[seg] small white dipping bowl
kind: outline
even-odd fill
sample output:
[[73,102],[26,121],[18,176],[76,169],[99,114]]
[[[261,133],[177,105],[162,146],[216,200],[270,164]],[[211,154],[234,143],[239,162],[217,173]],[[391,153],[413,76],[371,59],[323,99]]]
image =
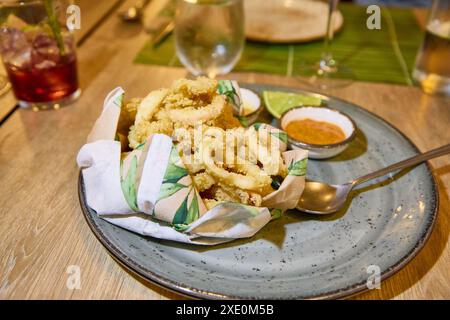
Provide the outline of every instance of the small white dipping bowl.
[[311,144],[299,141],[294,139],[288,135],[288,144],[291,149],[304,149],[309,150],[309,158],[316,159],[323,159],[332,157],[344,151],[355,137],[356,133],[356,126],[353,120],[346,115],[336,110],[325,107],[296,107],[285,112],[280,119],[281,128],[285,131],[288,124],[293,121],[307,119],[331,123],[341,128],[345,135],[345,139],[340,142],[332,144]]
[[262,109],[262,106],[261,101],[258,95],[252,91],[248,89],[242,88],[240,88],[241,97],[243,103],[250,107],[252,111],[242,116],[238,116],[245,122],[246,126],[249,126],[254,123],[257,119]]

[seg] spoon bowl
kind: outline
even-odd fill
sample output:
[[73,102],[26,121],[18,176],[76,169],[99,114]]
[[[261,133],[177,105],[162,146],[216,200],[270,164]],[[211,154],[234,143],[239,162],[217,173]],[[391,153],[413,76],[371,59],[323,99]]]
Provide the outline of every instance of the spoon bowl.
[[353,187],[364,182],[384,175],[393,171],[400,170],[420,163],[430,159],[450,153],[450,144],[449,144],[424,153],[422,153],[374,172],[355,179],[347,183],[336,185],[329,184],[321,182],[307,180],[305,184],[304,190],[300,198],[296,208],[300,211],[308,213],[321,215],[330,214],[340,210],[346,203],[349,194]]
[[340,185],[330,185],[322,182],[312,181],[306,181],[304,190],[298,204],[297,208],[301,208],[301,211],[314,214],[330,214],[340,210],[345,204],[349,193],[353,187],[353,183],[348,183]]

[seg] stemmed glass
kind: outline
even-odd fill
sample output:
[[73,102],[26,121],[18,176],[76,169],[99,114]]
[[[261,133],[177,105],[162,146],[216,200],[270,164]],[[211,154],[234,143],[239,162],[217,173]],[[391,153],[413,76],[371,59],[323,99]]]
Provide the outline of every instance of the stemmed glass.
[[339,0],[328,0],[328,14],[325,39],[324,40],[324,46],[320,61],[312,65],[299,67],[298,71],[301,78],[301,80],[314,87],[322,89],[345,86],[351,83],[354,77],[351,69],[337,62],[333,57],[331,48],[334,35],[334,24]]

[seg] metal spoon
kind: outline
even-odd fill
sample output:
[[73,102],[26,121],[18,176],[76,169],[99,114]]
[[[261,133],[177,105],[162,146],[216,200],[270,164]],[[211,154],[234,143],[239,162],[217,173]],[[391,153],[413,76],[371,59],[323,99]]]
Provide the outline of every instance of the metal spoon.
[[450,153],[450,144],[449,144],[418,155],[417,155],[374,172],[355,179],[347,183],[338,185],[330,185],[325,183],[314,181],[306,181],[305,188],[300,198],[297,209],[304,212],[321,215],[334,213],[344,207],[350,192],[355,186],[364,182],[384,175],[393,171],[403,169],[412,166],[430,159]]

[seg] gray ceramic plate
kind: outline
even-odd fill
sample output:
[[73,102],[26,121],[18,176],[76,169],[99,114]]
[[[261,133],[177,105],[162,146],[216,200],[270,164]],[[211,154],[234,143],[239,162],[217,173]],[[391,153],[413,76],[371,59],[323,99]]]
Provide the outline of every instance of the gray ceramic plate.
[[[366,290],[369,266],[374,265],[380,268],[382,280],[400,269],[416,255],[430,235],[437,214],[438,200],[436,184],[428,166],[424,164],[411,170],[402,172],[371,184],[367,183],[354,192],[354,198],[350,206],[343,211],[327,217],[310,216],[294,211],[268,224],[253,238],[235,241],[227,244],[210,247],[188,245],[148,238],[129,232],[99,219],[93,211],[86,206],[83,183],[80,175],[79,192],[81,205],[88,223],[100,241],[120,263],[146,280],[187,295],[203,298],[281,299],[302,298],[340,298]],[[344,112],[354,119],[360,129],[356,139],[346,151],[337,157],[324,161],[309,161],[307,177],[334,183],[340,183],[416,154],[417,148],[400,132],[379,118],[355,105],[331,97],[326,99],[325,104]],[[266,89],[300,92],[293,89],[266,86],[246,85],[250,89],[260,92]]]

